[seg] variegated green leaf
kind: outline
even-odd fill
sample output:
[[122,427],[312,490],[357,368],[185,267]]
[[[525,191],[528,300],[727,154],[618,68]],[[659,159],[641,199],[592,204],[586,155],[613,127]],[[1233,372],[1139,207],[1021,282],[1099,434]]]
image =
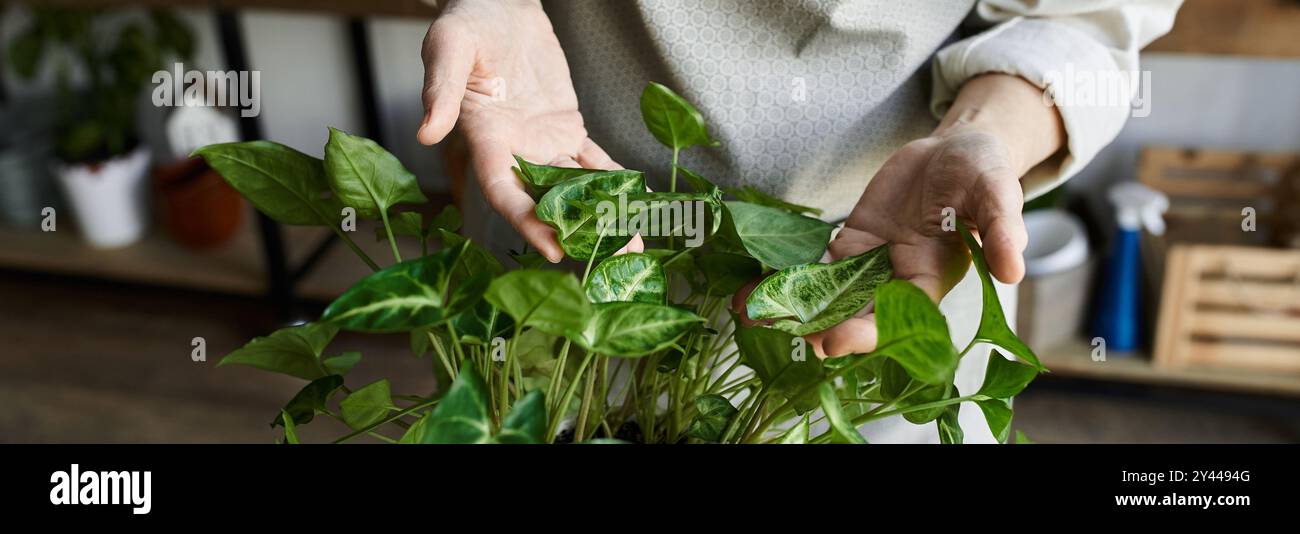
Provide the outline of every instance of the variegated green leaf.
[[964,441],[964,433],[959,421],[959,416],[960,404],[955,404],[946,407],[938,420],[937,425],[941,443],[946,444],[962,444]]
[[555,186],[578,177],[595,172],[591,169],[560,167],[536,164],[529,162],[518,156],[514,156],[518,166],[513,169],[521,180],[528,184],[535,197],[538,198]]
[[[346,330],[366,332],[402,332],[439,323],[450,315],[447,308],[450,274],[464,247],[458,247],[441,251],[425,257],[400,263],[367,276],[330,304],[322,315],[322,319]],[[456,300],[467,302],[471,299],[467,296]]]
[[512,318],[495,307],[486,299],[481,299],[474,305],[458,314],[451,320],[451,325],[459,336],[462,343],[477,344],[489,344],[493,338],[499,337],[504,338],[510,338],[515,323]]
[[402,437],[399,443],[432,444],[467,444],[490,443],[492,436],[487,401],[487,386],[473,363],[466,362],[461,365],[459,375],[433,411],[412,425]]
[[594,305],[594,312],[581,330],[570,332],[568,337],[587,350],[609,356],[638,357],[670,347],[681,336],[705,320],[690,311],[666,305],[635,302],[610,302]]
[[[631,239],[630,235],[616,235],[608,228],[599,228],[594,202],[598,200],[596,192],[612,195],[645,191],[644,175],[637,171],[620,170],[594,172],[561,183],[550,190],[539,201],[534,211],[539,219],[556,229],[558,239],[566,254],[573,259],[586,260],[594,254],[598,257],[608,256],[624,246]],[[591,209],[583,209],[583,204],[592,204]],[[598,240],[600,244],[600,251],[596,250]],[[605,232],[604,238],[599,235],[601,231]]]
[[825,330],[851,317],[864,308],[873,298],[877,287],[893,275],[886,244],[856,256],[846,258],[827,264],[810,264],[786,268],[762,281],[749,296],[746,306],[750,318],[756,320],[781,319],[772,324],[774,328],[799,336]]
[[563,335],[570,331],[583,329],[592,313],[591,305],[576,278],[570,273],[527,269],[508,273],[493,280],[485,296],[492,305],[509,315],[522,327],[532,327],[554,335]]
[[687,436],[709,442],[715,442],[719,441],[731,420],[739,412],[725,397],[715,394],[697,396],[694,402],[696,414],[685,432]]
[[605,259],[592,270],[585,285],[587,297],[592,303],[617,302],[642,302],[656,304],[664,303],[666,291],[666,282],[664,270],[655,258],[646,254],[630,253]]

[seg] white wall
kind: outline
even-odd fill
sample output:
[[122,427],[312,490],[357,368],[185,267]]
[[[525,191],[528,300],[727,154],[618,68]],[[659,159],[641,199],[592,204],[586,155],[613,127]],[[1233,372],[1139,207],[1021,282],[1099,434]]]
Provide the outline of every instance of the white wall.
[[1151,72],[1151,113],[1148,117],[1130,119],[1115,141],[1100,153],[1091,164],[1067,184],[1067,192],[1088,196],[1091,207],[1102,213],[1109,213],[1104,196],[1106,186],[1117,181],[1135,179],[1137,157],[1141,146],[1151,144],[1264,151],[1300,151],[1300,59],[1260,59],[1236,57],[1156,53],[1142,55],[1141,68]]

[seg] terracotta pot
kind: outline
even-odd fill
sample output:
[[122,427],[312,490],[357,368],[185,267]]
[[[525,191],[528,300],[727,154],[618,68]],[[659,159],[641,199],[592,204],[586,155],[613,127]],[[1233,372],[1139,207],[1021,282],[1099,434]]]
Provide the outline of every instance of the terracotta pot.
[[239,194],[222,179],[218,173],[206,164],[202,158],[193,158],[160,167],[154,173],[155,189],[160,200],[159,211],[163,222],[173,239],[182,245],[193,248],[211,248],[228,241],[237,231],[243,217],[243,202]]

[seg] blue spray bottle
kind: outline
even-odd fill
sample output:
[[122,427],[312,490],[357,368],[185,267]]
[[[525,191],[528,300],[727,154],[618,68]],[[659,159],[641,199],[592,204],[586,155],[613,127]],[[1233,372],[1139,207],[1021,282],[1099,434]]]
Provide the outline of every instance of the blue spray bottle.
[[1141,338],[1141,302],[1140,281],[1142,276],[1139,241],[1140,230],[1144,228],[1153,235],[1161,235],[1166,227],[1162,217],[1169,204],[1168,197],[1137,182],[1121,182],[1110,187],[1108,196],[1115,208],[1118,226],[1111,253],[1105,262],[1101,291],[1092,324],[1092,334],[1105,340],[1108,349],[1117,352],[1131,352],[1138,348]]

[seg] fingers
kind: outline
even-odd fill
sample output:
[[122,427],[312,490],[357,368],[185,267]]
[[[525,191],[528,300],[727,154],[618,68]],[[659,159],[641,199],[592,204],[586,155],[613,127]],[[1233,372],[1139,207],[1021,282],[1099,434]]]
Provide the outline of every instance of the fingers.
[[885,243],[885,240],[873,234],[847,226],[844,226],[828,246],[828,251],[832,259],[835,260],[860,254]]
[[589,169],[612,170],[620,170],[624,168],[616,162],[600,147],[587,137],[583,142],[576,159],[581,167]]
[[484,139],[471,138],[472,164],[485,197],[494,210],[507,220],[526,241],[552,263],[558,263],[563,257],[554,229],[539,220],[535,213],[535,204],[512,169],[516,162],[506,144]]
[[476,54],[471,39],[463,33],[464,29],[445,17],[433,23],[425,37],[422,52],[425,68],[424,88],[422,95],[425,114],[416,138],[421,144],[432,145],[441,141],[451,130],[458,119],[468,80],[473,68]]
[[1013,179],[985,180],[987,190],[981,197],[974,217],[991,273],[1002,282],[1010,284],[1020,282],[1025,270],[1023,255],[1028,239],[1022,215],[1023,195],[1019,182]]
[[807,340],[813,345],[819,356],[826,357],[837,357],[853,354],[868,353],[875,349],[878,337],[874,313],[861,318],[853,317],[826,331],[806,336]]
[[751,320],[747,313],[746,303],[749,296],[764,277],[758,277],[745,284],[734,293],[731,304],[733,310],[737,315],[738,320],[742,325],[747,327],[759,324],[758,321]]
[[638,234],[632,237],[629,243],[614,253],[615,256],[630,253],[639,253],[644,252],[644,242],[641,236]]

